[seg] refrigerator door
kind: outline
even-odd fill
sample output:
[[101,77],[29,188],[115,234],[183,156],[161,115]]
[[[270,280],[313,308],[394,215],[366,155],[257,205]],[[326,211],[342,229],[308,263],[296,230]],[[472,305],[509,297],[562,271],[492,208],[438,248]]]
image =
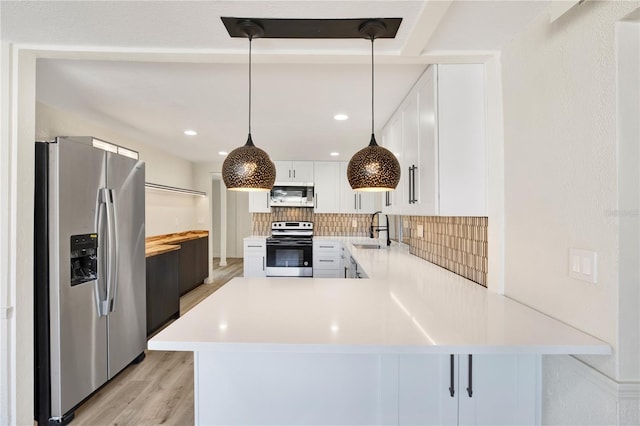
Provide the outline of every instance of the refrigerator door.
[[107,187],[111,189],[113,198],[112,213],[115,245],[112,252],[115,257],[112,263],[115,273],[108,294],[108,329],[109,379],[114,376],[129,364],[146,349],[146,296],[145,237],[145,194],[144,189],[145,169],[144,162],[107,152]]
[[49,272],[49,306],[51,401],[51,416],[56,418],[66,413],[104,383],[107,379],[107,317],[99,315],[99,299],[104,293],[104,282],[105,272],[103,263],[98,260],[97,279],[72,284],[72,271],[74,267],[71,259],[72,236],[97,235],[98,255],[105,249],[103,232],[98,228],[99,222],[104,222],[101,212],[100,189],[105,184],[105,152],[89,145],[62,139],[57,143],[49,145]]

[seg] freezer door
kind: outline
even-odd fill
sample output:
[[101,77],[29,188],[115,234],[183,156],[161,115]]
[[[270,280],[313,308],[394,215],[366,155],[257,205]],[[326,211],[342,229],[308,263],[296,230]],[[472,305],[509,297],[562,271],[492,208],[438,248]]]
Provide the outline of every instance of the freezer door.
[[104,383],[107,379],[107,321],[105,316],[101,316],[98,309],[100,294],[104,294],[104,264],[98,261],[97,280],[75,280],[76,284],[72,283],[72,236],[77,235],[97,234],[98,254],[105,250],[102,232],[98,228],[98,223],[104,221],[100,214],[100,188],[105,184],[105,152],[87,145],[62,139],[59,143],[49,144],[49,257],[50,261],[49,286],[49,299],[50,315],[49,319],[50,341],[51,417],[59,417],[66,413]]
[[113,252],[115,259],[115,273],[109,293],[108,335],[109,369],[109,378],[113,377],[146,349],[146,287],[145,248],[145,194],[144,190],[145,172],[144,162],[107,152],[107,187],[111,189],[113,200],[113,215],[115,234],[115,246]]

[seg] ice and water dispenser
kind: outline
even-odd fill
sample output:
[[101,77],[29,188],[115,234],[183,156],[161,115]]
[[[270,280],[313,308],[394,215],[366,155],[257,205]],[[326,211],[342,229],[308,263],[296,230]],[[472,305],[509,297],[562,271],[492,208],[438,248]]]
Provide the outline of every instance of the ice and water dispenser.
[[71,286],[73,286],[97,279],[97,272],[98,264],[97,259],[98,235],[94,233],[93,234],[73,235],[71,237],[70,253],[71,269]]

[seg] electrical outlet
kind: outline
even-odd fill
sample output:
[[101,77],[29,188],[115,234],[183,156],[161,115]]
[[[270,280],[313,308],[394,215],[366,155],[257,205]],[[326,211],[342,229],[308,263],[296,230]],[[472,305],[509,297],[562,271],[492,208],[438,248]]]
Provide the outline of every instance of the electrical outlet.
[[352,226],[353,228],[357,228],[358,224],[356,219],[355,219],[353,220],[352,221]]
[[570,248],[569,251],[569,276],[581,280],[595,284],[597,283],[597,253],[593,251]]
[[419,238],[424,238],[424,226],[420,224],[417,226],[416,236]]

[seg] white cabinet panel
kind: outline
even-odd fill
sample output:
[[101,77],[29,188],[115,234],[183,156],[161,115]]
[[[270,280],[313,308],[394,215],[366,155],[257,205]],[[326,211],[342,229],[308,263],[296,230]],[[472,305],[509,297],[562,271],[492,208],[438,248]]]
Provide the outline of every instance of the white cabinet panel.
[[249,212],[253,213],[257,213],[264,212],[268,213],[271,211],[270,204],[270,192],[254,192],[249,192]]
[[[401,164],[404,162],[403,154],[402,123],[402,112],[393,117],[383,132],[383,145],[396,156]],[[400,214],[402,198],[405,193],[404,190],[407,175],[401,167],[401,175],[399,183],[395,190],[382,193],[382,200],[381,204],[383,213],[388,214]]]
[[244,252],[243,259],[244,277],[266,277],[266,238],[244,238]]
[[419,167],[415,174],[417,194],[415,202],[411,204],[415,214],[424,215],[437,215],[439,211],[439,190],[438,177],[439,173],[438,154],[436,98],[436,67],[431,66],[425,73],[425,78],[418,87],[418,122],[419,148]]
[[340,162],[340,213],[373,213],[375,204],[375,193],[371,192],[361,192],[353,191],[351,188],[347,178],[347,172],[348,162]]
[[[459,425],[503,425],[534,424],[537,417],[536,395],[537,371],[537,355],[473,355],[472,357],[462,354],[459,358]],[[468,379],[471,370],[471,380]]]
[[340,213],[340,193],[338,190],[340,183],[340,162],[314,162],[314,169],[315,213]]
[[466,65],[438,65],[438,104],[439,164],[440,216],[487,216],[487,160],[485,134],[485,113],[484,66],[480,64]]
[[[398,401],[399,425],[456,425],[458,418],[458,408],[457,389],[454,389],[453,397],[449,390],[451,386],[451,355],[433,355],[411,354],[409,355],[400,355],[398,363]],[[457,356],[453,356],[454,381],[458,378],[456,370]]]
[[314,163],[311,161],[274,161],[276,168],[276,182],[289,182],[310,183],[314,183]]

